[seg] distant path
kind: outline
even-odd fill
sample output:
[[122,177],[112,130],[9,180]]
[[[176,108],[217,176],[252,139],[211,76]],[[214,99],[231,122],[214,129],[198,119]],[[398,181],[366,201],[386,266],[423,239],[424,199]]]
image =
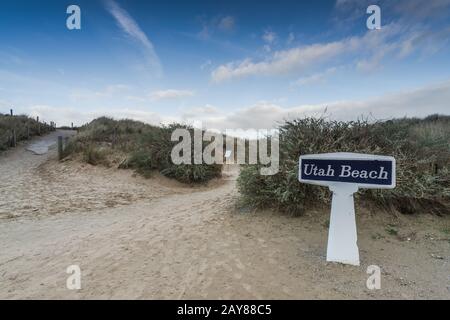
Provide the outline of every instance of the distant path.
[[57,142],[57,137],[62,136],[63,138],[72,136],[76,134],[76,131],[66,130],[58,130],[56,131],[44,136],[34,140],[28,144],[25,148],[26,150],[31,152],[37,155],[43,155],[48,153],[49,149],[56,146]]
[[[75,134],[75,131],[63,130],[57,130],[46,135],[33,138],[29,141],[22,142],[15,148],[10,149],[0,154],[0,219],[7,217],[12,217],[18,214],[15,210],[19,207],[25,208],[31,206],[31,201],[33,197],[39,190],[35,189],[36,184],[39,184],[40,180],[37,174],[37,168],[51,157],[56,157],[56,145],[58,136],[71,136]],[[36,208],[29,208],[33,210]]]

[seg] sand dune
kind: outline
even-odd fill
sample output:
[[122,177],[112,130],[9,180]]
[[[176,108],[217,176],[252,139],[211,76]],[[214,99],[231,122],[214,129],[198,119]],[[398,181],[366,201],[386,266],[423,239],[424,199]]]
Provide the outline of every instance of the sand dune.
[[[359,241],[362,264],[360,268],[325,262],[328,212],[323,208],[296,219],[270,210],[255,212],[238,209],[235,205],[238,194],[235,185],[236,170],[228,171],[228,179],[213,181],[206,186],[191,188],[157,175],[147,180],[130,171],[95,167],[74,161],[57,162],[55,148],[42,155],[35,155],[21,146],[0,156],[0,298],[34,298],[57,299],[98,298],[105,299],[124,298],[153,299],[184,298],[233,299],[361,298],[435,298],[448,299],[450,295],[449,270],[450,236],[444,232],[450,225],[449,218],[424,215],[416,217],[400,216],[379,212],[371,214],[364,208],[358,209]],[[366,267],[373,264],[382,268],[382,290],[369,291],[366,287]],[[80,265],[82,290],[66,289],[66,267],[74,264]],[[396,228],[398,235],[392,235],[385,231],[388,224]],[[55,139],[56,133],[44,139]]]

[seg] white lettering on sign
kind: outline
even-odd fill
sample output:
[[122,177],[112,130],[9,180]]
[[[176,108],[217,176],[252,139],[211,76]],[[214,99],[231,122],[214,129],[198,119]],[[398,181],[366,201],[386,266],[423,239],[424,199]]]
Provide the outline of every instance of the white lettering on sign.
[[387,180],[388,178],[388,172],[384,171],[384,167],[380,167],[380,171],[372,170],[374,171],[358,170],[352,170],[352,167],[348,165],[345,165],[341,166],[342,169],[340,174],[339,177],[346,177],[361,178],[365,179],[369,178],[374,179],[380,179]]
[[326,171],[323,169],[318,169],[318,167],[314,165],[306,164],[305,167],[304,171],[305,175],[310,176],[308,175],[319,176],[334,176],[334,169],[331,168],[331,165],[329,165],[327,171]]
[[[383,168],[385,167],[380,167],[380,171],[374,170],[370,171],[364,170],[353,170],[351,166],[347,165],[342,165],[340,172],[339,177],[346,177],[361,178],[365,179],[369,178],[374,179],[379,179],[388,180],[388,172]],[[326,170],[322,168],[319,169],[316,165],[312,164],[305,164],[304,167],[304,171],[303,171],[306,176],[315,176],[332,177],[335,175],[335,171],[329,164]]]

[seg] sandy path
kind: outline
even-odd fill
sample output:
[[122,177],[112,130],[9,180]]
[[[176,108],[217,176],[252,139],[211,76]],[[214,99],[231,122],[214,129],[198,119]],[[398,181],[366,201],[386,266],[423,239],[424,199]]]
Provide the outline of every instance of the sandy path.
[[[65,190],[65,197],[74,200],[64,202],[57,210],[43,200],[32,199],[39,211],[30,213],[20,205],[2,202],[3,211],[15,213],[16,218],[0,220],[0,298],[208,298],[212,299],[247,298],[434,298],[448,299],[450,295],[449,237],[446,231],[450,225],[448,217],[397,217],[381,213],[372,216],[362,210],[358,220],[362,266],[358,268],[324,262],[328,213],[322,211],[310,213],[304,217],[294,218],[271,212],[246,213],[235,209],[233,204],[237,194],[233,180],[212,183],[207,187],[190,189],[157,177],[147,180],[132,176],[131,172],[80,165],[74,162],[58,163],[49,153],[47,160],[27,171],[17,170],[16,176],[25,173],[35,179],[38,174],[42,183],[53,186],[44,188],[41,197],[47,197],[49,192],[58,193],[61,188]],[[382,267],[382,290],[371,291],[366,288],[366,267],[372,263]],[[78,263],[82,272],[82,289],[77,292],[66,289],[66,267]],[[133,198],[122,203],[104,204],[120,193],[131,194]],[[384,230],[389,222],[400,232],[397,236],[389,235]],[[57,175],[65,177],[51,184]],[[2,188],[8,188],[10,184],[3,182]],[[21,201],[27,201],[25,192]]]
[[[18,148],[10,149],[0,156],[0,219],[13,217],[19,214],[36,212],[40,209],[33,206],[38,196],[36,192],[47,184],[41,179],[37,173],[38,168],[49,159],[50,155],[55,156],[56,143],[58,135],[68,136],[74,132],[66,131],[56,131],[42,137],[33,138],[30,142],[21,143]],[[38,154],[27,149],[40,152]],[[48,148],[49,152],[43,150]]]
[[[88,212],[92,210],[115,207],[119,205],[126,205],[141,199],[148,199],[171,193],[188,192],[189,190],[160,177],[153,184],[142,178],[133,178],[129,171],[99,168],[73,161],[61,163],[55,160],[57,156],[55,143],[58,135],[67,135],[67,132],[60,131],[35,139],[30,143],[9,151],[0,157],[0,220],[27,216],[41,218],[45,216],[66,212]],[[53,144],[47,153],[40,155],[27,150],[31,146],[47,146]]]

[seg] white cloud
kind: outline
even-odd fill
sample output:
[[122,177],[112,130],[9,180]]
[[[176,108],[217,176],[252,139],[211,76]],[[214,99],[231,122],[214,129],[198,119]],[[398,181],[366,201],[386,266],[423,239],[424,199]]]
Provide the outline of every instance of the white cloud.
[[200,111],[201,117],[192,114],[184,119],[193,122],[200,119],[206,128],[222,130],[229,129],[268,129],[276,127],[277,123],[287,119],[309,116],[316,117],[325,116],[334,120],[355,120],[361,117],[368,117],[372,120],[376,119],[380,120],[406,116],[413,117],[423,117],[435,113],[450,115],[450,108],[447,103],[450,99],[450,80],[439,84],[386,95],[366,100],[360,100],[336,101],[327,103],[311,105],[303,105],[292,107],[283,107],[275,103],[262,101],[252,106],[230,113],[216,112],[210,116],[206,116]]
[[152,111],[144,109],[122,108],[102,108],[83,111],[79,109],[41,105],[36,105],[25,109],[17,110],[17,113],[27,113],[33,117],[38,116],[44,121],[54,121],[59,125],[68,125],[72,122],[77,125],[81,125],[101,116],[107,116],[119,119],[127,118],[137,120],[156,125],[162,123],[182,122],[197,125],[201,122],[205,128],[221,130],[230,129],[268,129],[276,127],[282,120],[309,116],[316,117],[325,116],[333,120],[353,120],[363,117],[367,117],[371,120],[397,118],[406,116],[411,117],[423,117],[435,113],[450,115],[450,108],[448,104],[450,100],[450,79],[448,81],[433,85],[385,95],[364,100],[333,101],[319,104],[284,107],[277,102],[262,101],[250,106],[229,113],[211,105],[188,109],[175,116],[164,116]]
[[[77,101],[86,100],[94,100],[110,98],[118,99],[122,97],[129,101],[138,102],[155,101],[167,99],[177,99],[195,96],[195,92],[190,90],[174,90],[176,89],[160,90],[154,91],[147,95],[136,95],[132,94],[124,95],[131,92],[132,87],[127,85],[119,84],[108,86],[102,90],[97,91],[83,90],[75,90],[71,93],[69,97],[73,100]],[[105,99],[100,101],[106,101]]]
[[304,86],[323,82],[330,76],[336,72],[338,68],[336,67],[331,67],[333,68],[329,68],[323,72],[315,73],[306,77],[302,77],[291,83],[291,86]]
[[272,56],[269,60],[258,62],[254,62],[248,58],[240,62],[233,62],[220,66],[212,71],[212,81],[219,82],[237,78],[255,75],[270,75],[285,74],[295,71],[304,71],[312,65],[321,61],[325,61],[341,53],[348,48],[343,42],[333,42],[325,44],[317,44],[274,52]]
[[139,43],[143,48],[146,54],[149,63],[156,73],[160,74],[162,70],[160,60],[155,51],[154,47],[152,43],[147,36],[142,30],[137,23],[129,14],[129,13],[122,8],[113,0],[106,0],[106,8],[115,19],[118,25],[122,30],[126,34],[131,38]]
[[145,102],[149,99],[147,99],[143,97],[131,95],[127,96],[126,95],[126,99],[130,101],[137,102]]
[[[269,58],[255,63],[250,57],[240,61],[234,61],[221,65],[212,71],[211,76],[213,82],[218,82],[250,76],[261,76],[291,74],[297,74],[302,73],[326,63],[341,59],[351,59],[362,70],[372,70],[380,65],[381,61],[389,54],[398,59],[406,56],[421,47],[425,50],[431,46],[442,42],[442,36],[436,37],[435,39],[428,37],[429,31],[426,29],[405,27],[399,24],[390,24],[375,32],[370,30],[362,36],[356,36],[332,42],[307,45],[284,50],[274,51]],[[450,31],[442,33],[447,36]]]
[[190,90],[181,90],[170,89],[166,90],[163,90],[155,91],[150,94],[150,100],[154,101],[166,99],[176,99],[186,97],[190,97],[194,96],[194,92]]
[[181,117],[184,119],[200,118],[209,117],[213,115],[217,115],[221,114],[220,110],[216,107],[212,105],[208,104],[203,107],[197,107],[189,109],[183,112]]
[[180,116],[180,122],[185,123],[192,125],[196,127],[201,127],[203,122],[207,123],[216,122],[216,121],[220,122],[224,116],[220,109],[210,104],[206,104],[205,106],[199,107],[190,108],[182,112]]
[[172,123],[178,119],[174,117],[162,116],[155,112],[140,109],[122,108],[118,109],[102,108],[87,111],[83,111],[79,109],[64,107],[57,107],[45,105],[36,105],[29,108],[26,113],[33,117],[39,116],[40,119],[47,122],[54,121],[58,126],[63,125],[70,125],[72,121],[77,126],[85,124],[101,116],[106,116],[118,119],[131,119],[155,125]]

